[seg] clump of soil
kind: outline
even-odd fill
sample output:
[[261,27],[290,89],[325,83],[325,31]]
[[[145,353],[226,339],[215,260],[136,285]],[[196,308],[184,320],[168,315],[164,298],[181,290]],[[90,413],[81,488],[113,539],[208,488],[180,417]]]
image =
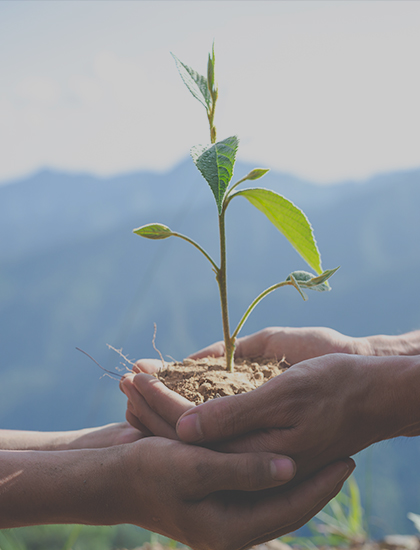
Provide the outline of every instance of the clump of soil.
[[171,363],[160,371],[157,376],[168,388],[176,392],[197,405],[210,399],[247,392],[260,386],[265,382],[285,371],[290,366],[283,358],[281,361],[269,360],[252,361],[246,360],[235,362],[234,373],[227,372],[224,358],[207,357],[199,360],[186,359],[183,363],[176,362]]

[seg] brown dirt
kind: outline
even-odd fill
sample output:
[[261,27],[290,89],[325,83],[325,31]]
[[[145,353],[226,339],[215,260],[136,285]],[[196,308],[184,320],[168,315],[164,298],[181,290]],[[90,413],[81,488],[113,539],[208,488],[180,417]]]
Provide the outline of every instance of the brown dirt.
[[208,357],[198,360],[185,359],[183,363],[174,362],[170,364],[159,372],[158,377],[165,385],[196,404],[200,404],[210,399],[247,392],[260,386],[265,382],[283,372],[290,366],[283,358],[280,362],[272,360],[251,361],[247,360],[235,363],[235,373],[229,373],[226,369],[223,358],[216,358]]

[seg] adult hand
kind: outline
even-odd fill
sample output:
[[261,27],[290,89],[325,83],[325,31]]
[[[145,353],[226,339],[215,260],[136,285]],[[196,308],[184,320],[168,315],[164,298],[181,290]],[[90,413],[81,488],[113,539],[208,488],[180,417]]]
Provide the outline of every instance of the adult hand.
[[[379,359],[340,354],[331,354],[295,365],[279,376],[248,393],[216,399],[197,406],[170,390],[156,378],[145,373],[127,376],[121,383],[121,389],[128,395],[127,420],[138,428],[153,434],[207,446],[229,452],[267,451],[285,454],[294,458],[298,467],[298,480],[333,461],[354,454],[373,443],[391,436],[394,422],[391,404],[393,387],[388,381],[382,384],[384,371],[378,372]],[[389,413],[382,414],[376,409],[385,402]],[[376,359],[377,368],[373,368],[372,362]]]
[[[280,359],[284,356],[291,365],[303,360],[336,352],[359,353],[366,351],[371,351],[364,339],[356,339],[343,335],[332,329],[320,327],[307,328],[271,327],[251,335],[237,339],[235,350],[235,359],[247,358],[252,359],[259,358]],[[179,417],[194,404],[168,390],[161,384],[147,377],[137,377],[133,387],[133,377],[127,376],[120,384],[120,388],[129,398],[127,406],[126,418],[130,424],[140,430],[146,435],[157,435],[176,439],[175,425]],[[136,362],[133,368],[134,373],[156,374],[162,367],[162,361],[151,359],[143,359]],[[209,356],[219,357],[224,355],[224,342],[220,341],[205,348],[191,355],[191,359],[198,359]]]
[[[236,339],[235,354],[236,359],[246,358],[250,359],[259,358],[280,360],[284,357],[292,365],[307,359],[333,353],[361,353],[370,351],[365,339],[359,339],[346,336],[330,328],[318,327],[293,328],[289,327],[269,327],[251,335]],[[224,355],[225,351],[224,341],[220,341],[205,348],[191,355],[191,359],[198,359],[209,356],[219,357]],[[152,372],[142,368],[142,372]],[[151,364],[146,361],[144,365]],[[144,364],[139,362],[140,367]]]
[[272,453],[222,453],[157,437],[149,437],[133,443],[104,448],[63,451],[0,451],[0,477],[2,484],[0,495],[0,528],[9,528],[35,524],[78,523],[93,525],[107,525],[131,523],[175,539],[197,550],[241,550],[297,529],[307,521],[338,493],[354,466],[350,459],[334,463],[293,489],[285,491],[280,487],[293,476],[295,469],[293,462],[286,458]]
[[144,373],[129,377],[121,384],[129,399],[127,420],[143,424],[153,433],[230,452],[270,451],[291,456],[297,463],[299,480],[335,460],[352,455],[375,442],[400,435],[412,436],[420,433],[420,418],[415,390],[420,377],[417,357],[368,357],[340,354],[331,354],[294,365],[284,373],[251,392],[209,401],[196,407],[191,403],[170,390],[155,378]]
[[[142,374],[127,382],[126,392],[129,397],[127,419],[135,425],[147,427],[152,433],[231,451],[267,450],[284,453],[296,459],[298,465],[299,477],[341,457],[352,455],[376,441],[402,435],[411,436],[420,434],[420,421],[414,388],[418,387],[419,375],[415,357],[402,357],[414,354],[419,341],[419,331],[398,337],[368,337],[368,347],[380,356],[396,351],[400,353],[400,357],[367,357],[349,354],[332,354],[298,363],[280,376],[249,393],[208,402],[191,411],[193,405],[170,391],[157,381]],[[289,330],[295,334],[296,341],[309,330],[306,340],[313,343],[299,352],[303,356],[325,352],[334,340],[344,342],[348,338],[327,329],[267,329],[262,332],[240,340],[238,350],[239,354],[272,355],[278,343]],[[216,344],[198,354],[218,353]],[[352,352],[360,352],[361,348],[355,347]],[[185,413],[183,417],[175,428],[180,415]]]
[[400,435],[413,435],[419,432],[420,417],[413,388],[420,378],[418,359],[410,357],[368,357],[340,354],[332,354],[299,363],[251,392],[209,401],[185,412],[178,422],[176,432],[180,439],[189,443],[212,444],[224,440],[223,449],[229,451],[263,451],[280,452],[292,457],[297,465],[299,477],[304,476],[333,461],[356,453],[375,442]]
[[[269,359],[285,357],[288,362],[292,365],[305,360],[333,353],[340,353],[375,356],[414,355],[420,354],[420,331],[415,331],[401,335],[392,336],[388,335],[376,335],[356,338],[344,335],[332,329],[323,327],[305,327],[301,328],[283,327],[270,327],[254,334],[237,339],[235,351],[235,358],[265,358]],[[221,341],[207,347],[200,351],[193,354],[191,358],[202,358],[208,356],[224,356],[224,342]],[[146,360],[142,369],[143,362],[139,362],[140,367],[139,371],[152,373],[159,366],[151,360]]]
[[[200,447],[185,445],[179,442],[154,437],[145,439],[131,447],[130,458],[124,463],[125,471],[129,473],[129,486],[125,492],[129,511],[126,520],[179,541],[196,550],[239,550],[275,538],[302,526],[339,492],[344,481],[354,468],[354,463],[349,460],[334,463],[298,486],[282,493],[277,489],[263,490],[277,486],[290,479],[290,464],[285,464],[287,475],[280,464],[285,458],[268,453],[248,453],[242,454],[220,453]],[[279,461],[280,468],[273,479],[273,461]]]
[[[251,335],[236,339],[235,358],[257,358],[280,359],[284,357],[292,365],[305,360],[333,353],[342,353],[375,356],[420,355],[420,330],[400,335],[376,335],[356,338],[344,335],[332,329],[323,327],[305,327],[301,328],[283,327],[269,327]],[[219,357],[224,355],[224,341],[219,341],[191,355],[190,358],[197,359],[209,356]],[[150,374],[158,372],[162,366],[162,362],[154,359],[144,359],[137,362],[134,368],[134,372],[144,372]]]

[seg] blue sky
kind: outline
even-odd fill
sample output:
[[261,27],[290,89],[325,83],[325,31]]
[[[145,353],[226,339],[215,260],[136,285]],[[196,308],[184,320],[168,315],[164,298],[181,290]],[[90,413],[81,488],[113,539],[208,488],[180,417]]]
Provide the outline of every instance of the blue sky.
[[192,144],[209,142],[205,111],[188,93],[178,76],[170,51],[200,72],[205,73],[207,52],[215,38],[220,99],[216,118],[219,139],[236,134],[242,139],[238,158],[290,173],[326,184],[347,179],[363,179],[375,173],[420,167],[420,75],[419,71],[420,33],[420,2],[406,1],[238,1],[129,1],[41,0],[23,1],[0,1],[0,143],[1,149],[0,182],[20,177],[43,167],[107,175],[141,169],[166,170],[187,156]]

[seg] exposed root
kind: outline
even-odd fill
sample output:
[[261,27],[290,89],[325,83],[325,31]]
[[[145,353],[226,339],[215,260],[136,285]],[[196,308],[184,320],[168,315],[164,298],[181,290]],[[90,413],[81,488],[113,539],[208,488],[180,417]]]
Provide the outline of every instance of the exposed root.
[[[122,353],[122,347],[121,349],[117,349],[108,343],[107,345],[108,348],[115,352],[129,364],[133,367],[135,366],[135,363],[134,363],[126,356]],[[124,362],[119,363],[129,372],[133,372],[133,369],[128,367]]]
[[165,362],[163,357],[159,349],[156,347],[155,342],[157,330],[157,326],[155,322],[154,325],[154,332],[152,340],[152,343],[154,350],[158,353],[162,363],[162,368],[165,368]]
[[101,366],[93,357],[83,350],[77,347],[76,348],[76,349],[84,354],[88,357],[98,366],[103,370],[106,374],[107,375],[115,380],[118,380],[118,378],[113,378],[116,376],[120,378],[121,380],[123,377],[123,375],[110,371]]

